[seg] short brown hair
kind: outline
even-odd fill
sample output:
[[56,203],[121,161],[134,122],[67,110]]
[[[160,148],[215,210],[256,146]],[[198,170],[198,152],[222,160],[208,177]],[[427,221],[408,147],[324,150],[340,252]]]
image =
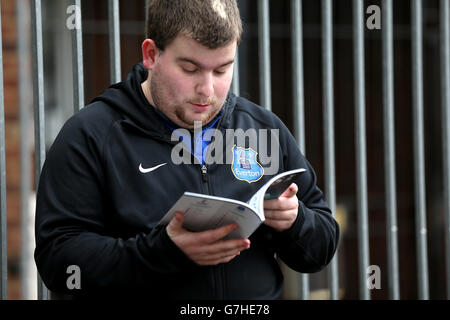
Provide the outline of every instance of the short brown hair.
[[242,29],[242,24],[236,0],[150,0],[147,9],[146,38],[154,40],[158,48],[162,50],[174,39],[180,34],[189,36],[204,46],[213,49],[221,47],[235,41],[239,44],[241,39]]

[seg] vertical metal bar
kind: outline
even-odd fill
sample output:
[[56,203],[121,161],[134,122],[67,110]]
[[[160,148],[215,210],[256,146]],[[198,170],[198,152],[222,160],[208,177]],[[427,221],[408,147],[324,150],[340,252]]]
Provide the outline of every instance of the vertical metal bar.
[[29,142],[30,124],[30,114],[32,102],[29,89],[32,85],[29,75],[32,74],[29,63],[30,59],[30,22],[28,18],[30,14],[29,0],[17,0],[17,35],[18,50],[19,98],[20,128],[20,164],[21,172],[20,179],[21,225],[21,260],[20,264],[21,274],[21,287],[22,299],[28,300],[35,296],[35,286],[32,285],[32,279],[35,279],[35,266],[33,258],[33,233],[29,232],[34,216],[31,215],[29,205],[31,189],[30,140]]
[[73,0],[73,4],[77,7],[76,14],[76,27],[72,31],[72,50],[73,72],[74,94],[74,112],[81,110],[84,106],[84,84],[83,61],[82,32],[81,13],[81,0]]
[[260,97],[261,105],[267,109],[272,110],[271,100],[272,100],[271,94],[271,90],[270,47],[270,29],[269,6],[269,0],[258,0],[258,28],[259,50],[259,61],[260,83]]
[[358,226],[358,244],[359,274],[360,298],[366,300],[370,299],[369,289],[366,282],[366,273],[369,266],[369,239],[368,216],[367,181],[366,142],[365,103],[365,98],[364,35],[364,15],[363,2],[360,0],[353,0],[353,26],[354,48],[354,75],[355,97],[355,136],[356,158],[356,178],[357,200]]
[[[4,107],[4,98],[3,75],[3,59],[1,43],[2,45],[2,32],[0,29],[0,201],[1,231],[1,243],[0,247],[1,263],[1,299],[5,301],[8,297],[8,290],[7,275],[8,271],[7,266],[7,224],[6,201],[6,174],[5,151],[5,130]],[[0,27],[1,25],[1,15],[0,16]],[[1,7],[0,12],[1,13]]]
[[120,29],[119,6],[119,0],[108,0],[109,24],[109,33],[110,39],[109,43],[110,47],[110,72],[111,84],[113,84],[121,81],[121,63],[120,40]]
[[[323,75],[323,92],[324,108],[323,112],[324,128],[324,151],[325,173],[325,196],[334,217],[336,208],[335,164],[334,122],[334,103],[333,92],[334,88],[333,73],[333,50],[332,9],[332,0],[322,0],[322,53]],[[330,263],[329,271],[330,285],[330,298],[334,300],[338,299],[338,288],[337,254]]]
[[422,28],[422,0],[412,0],[412,7],[412,79],[413,106],[414,156],[415,199],[416,238],[419,298],[427,300],[429,296],[427,250],[426,202],[425,187],[424,142],[423,111],[423,54],[422,47],[423,43]]
[[[33,81],[34,103],[34,119],[35,141],[35,166],[36,190],[38,185],[40,173],[45,159],[45,140],[44,95],[44,82],[43,59],[42,32],[42,23],[41,0],[32,0],[32,38],[33,60]],[[38,299],[43,300],[48,299],[48,292],[39,275],[38,280]]]
[[445,247],[446,257],[445,255],[446,267],[446,288],[447,298],[450,299],[450,2],[447,0],[440,0],[440,19],[441,51],[441,73],[442,117],[442,127],[443,159],[444,193],[444,218],[445,222],[444,227]]
[[232,92],[237,96],[241,95],[240,94],[240,90],[239,71],[239,47],[237,47],[236,52],[234,63],[233,77],[232,84]]
[[151,0],[145,0],[145,36],[146,34],[148,23],[148,12],[150,1]]
[[305,135],[304,104],[304,85],[303,78],[304,74],[303,69],[303,47],[302,42],[303,38],[302,23],[302,0],[291,0],[291,16],[292,58],[293,70],[292,74],[293,92],[294,131],[296,139],[301,151],[306,154]]
[[393,76],[394,72],[393,63],[393,35],[392,0],[383,0],[382,5],[382,21],[383,25],[382,30],[382,50],[383,60],[382,64],[383,70],[383,96],[384,126],[384,151],[386,203],[387,224],[386,228],[388,256],[388,275],[389,298],[396,300],[400,299],[399,286],[398,247],[397,237],[398,233],[397,220],[396,172],[395,159],[395,141],[394,118],[394,80]]
[[[304,102],[303,64],[302,27],[302,0],[291,0],[291,33],[292,43],[291,47],[292,51],[292,59],[293,69],[292,73],[293,93],[293,104],[294,126],[294,131],[296,140],[302,153],[306,155],[305,140]],[[305,300],[309,300],[309,276],[306,274],[300,274],[299,284],[300,286],[300,299]]]

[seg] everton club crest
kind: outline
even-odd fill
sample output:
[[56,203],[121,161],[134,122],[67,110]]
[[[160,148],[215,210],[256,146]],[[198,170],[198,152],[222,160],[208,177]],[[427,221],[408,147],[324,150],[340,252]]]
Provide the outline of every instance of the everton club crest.
[[246,181],[250,183],[258,181],[264,174],[264,170],[262,166],[257,162],[257,152],[250,148],[245,149],[234,145],[233,148],[233,160],[231,165],[231,169],[235,177],[239,180]]

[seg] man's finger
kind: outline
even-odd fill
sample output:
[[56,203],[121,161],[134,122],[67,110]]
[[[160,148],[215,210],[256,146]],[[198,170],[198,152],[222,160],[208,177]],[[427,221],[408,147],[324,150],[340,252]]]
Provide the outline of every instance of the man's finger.
[[225,240],[219,241],[215,243],[207,245],[207,246],[204,251],[205,253],[210,255],[220,253],[231,251],[235,250],[240,251],[247,249],[250,247],[250,240],[248,239],[233,239],[231,240]]
[[218,229],[209,230],[201,232],[198,233],[199,239],[207,243],[212,243],[223,238],[229,234],[233,231],[239,227],[235,224],[230,224],[217,228]]
[[290,215],[286,215],[285,211],[281,210],[269,210],[265,209],[264,212],[266,220],[290,220],[292,219],[288,216]]
[[286,230],[287,229],[292,225],[289,221],[285,220],[280,220],[268,219],[263,222],[268,226],[271,227],[278,231]]
[[225,258],[231,256],[235,255],[239,255],[241,251],[246,250],[243,248],[234,248],[236,249],[225,251],[219,252],[212,254],[205,255],[201,257],[201,260],[216,260]]
[[230,261],[238,255],[239,254],[232,254],[232,255],[216,259],[211,259],[199,260],[198,264],[201,265],[216,265],[220,263],[226,263]]
[[288,198],[284,197],[276,199],[266,200],[264,202],[264,211],[269,210],[277,210],[282,211],[294,209],[298,207],[298,202],[296,199],[292,197]]
[[184,217],[182,213],[180,212],[176,212],[175,216],[172,218],[167,227],[167,229],[166,229],[169,235],[169,236],[173,236],[174,234],[175,233],[182,228],[183,220],[184,222]]

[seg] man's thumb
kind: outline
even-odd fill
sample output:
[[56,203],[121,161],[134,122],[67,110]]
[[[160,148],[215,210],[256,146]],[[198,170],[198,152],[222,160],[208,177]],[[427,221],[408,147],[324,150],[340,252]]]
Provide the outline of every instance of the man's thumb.
[[294,183],[292,183],[283,193],[280,197],[288,197],[286,198],[292,197],[296,195],[298,191],[298,186]]
[[182,213],[180,212],[176,212],[175,216],[172,218],[167,227],[167,230],[173,231],[171,232],[177,231],[182,228],[183,220],[184,222],[184,217]]

